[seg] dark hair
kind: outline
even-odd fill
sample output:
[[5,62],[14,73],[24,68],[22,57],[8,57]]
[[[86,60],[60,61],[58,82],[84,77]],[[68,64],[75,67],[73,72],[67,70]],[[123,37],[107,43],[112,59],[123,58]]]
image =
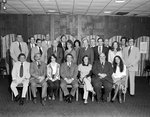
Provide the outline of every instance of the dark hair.
[[62,42],[62,38],[65,37],[66,39],[66,36],[65,35],[61,35],[60,39],[61,39]]
[[85,66],[86,66],[84,62],[84,58],[87,57],[88,59],[88,64],[86,65],[90,65],[89,64],[90,59],[88,55],[86,55],[82,57],[82,65]]
[[73,58],[73,55],[69,53],[69,55],[68,53],[65,57],[65,61],[67,62],[67,57],[70,56]]
[[37,40],[36,38],[36,43],[39,41],[43,42],[42,41],[42,40],[38,38]]
[[97,43],[101,38],[104,43],[104,39],[100,37],[97,39]]
[[68,40],[66,43],[66,49],[68,49],[67,44],[67,43],[71,44],[71,48],[74,48],[73,43],[71,40]]
[[81,46],[81,43],[78,39],[74,41],[74,47],[76,47],[75,43],[76,43],[80,44],[78,45]]
[[119,63],[120,72],[123,72],[124,68],[124,65],[122,60],[120,56],[119,57],[118,55],[114,57],[113,63],[113,67],[114,73],[116,73],[117,65],[117,64],[115,60],[117,57],[120,59],[120,65]]
[[127,42],[127,38],[125,37],[121,37],[120,41],[123,41],[121,40],[125,39],[125,44]]
[[24,53],[20,53],[18,56],[18,61],[20,61],[20,57],[23,56],[26,58],[26,55]]
[[122,50],[120,48],[119,42],[115,41],[112,43],[112,45],[111,50],[114,51],[114,47],[113,47],[115,42],[116,44],[117,42],[118,48],[117,46],[117,51],[118,51]]
[[36,53],[34,56],[34,61],[35,59],[35,58],[37,55],[38,54],[41,56],[41,54],[39,53]]
[[52,57],[56,58],[54,59],[57,60],[57,57],[53,54],[49,57],[48,62],[48,64],[52,62],[51,61]]
[[128,40],[129,43],[129,40],[133,39],[133,43],[135,43],[135,39],[133,37],[129,37]]

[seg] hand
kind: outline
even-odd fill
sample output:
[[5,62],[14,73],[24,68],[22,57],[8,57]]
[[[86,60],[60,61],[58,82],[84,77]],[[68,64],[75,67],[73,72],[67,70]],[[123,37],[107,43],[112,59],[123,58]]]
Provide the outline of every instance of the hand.
[[15,80],[13,80],[14,83],[18,83],[17,82],[16,78]]

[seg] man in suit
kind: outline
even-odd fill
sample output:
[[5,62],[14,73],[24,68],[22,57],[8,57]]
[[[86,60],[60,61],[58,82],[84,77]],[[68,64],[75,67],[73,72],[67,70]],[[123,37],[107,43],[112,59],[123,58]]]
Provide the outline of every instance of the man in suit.
[[46,51],[49,50],[47,49],[51,47],[51,43],[49,34],[47,34],[45,39],[46,40],[42,41],[42,46],[46,48]]
[[31,52],[32,48],[36,46],[35,44],[35,40],[34,37],[30,37],[29,40],[28,47],[29,53],[27,59],[28,62],[32,62],[31,57]]
[[138,48],[134,46],[135,40],[133,38],[129,38],[128,42],[129,44],[129,46],[124,48],[123,51],[123,57],[125,64],[127,68],[126,72],[127,71],[126,75],[127,74],[126,76],[127,80],[129,76],[130,86],[130,95],[133,96],[135,95],[135,72],[138,71],[138,62],[140,59],[140,53],[139,48]]
[[46,74],[47,70],[46,68],[47,68],[45,63],[42,61],[41,60],[41,54],[39,53],[37,53],[34,55],[35,61],[31,63],[30,68],[31,79],[30,80],[31,85],[31,89],[33,96],[33,103],[36,104],[37,102],[36,93],[37,89],[36,88],[37,84],[40,84],[42,87],[42,97],[41,95],[42,99],[42,105],[45,105],[45,103],[47,95],[47,83],[45,79],[46,78]]
[[10,54],[14,65],[14,62],[17,62],[18,60],[18,56],[20,53],[24,53],[26,56],[27,58],[28,54],[28,48],[26,43],[24,42],[23,41],[22,35],[18,34],[16,38],[16,41],[11,43],[10,50]]
[[86,39],[84,40],[83,41],[83,46],[84,47],[80,48],[77,60],[77,63],[78,65],[82,63],[82,60],[83,56],[88,55],[90,60],[89,62],[92,66],[94,61],[94,56],[93,49],[89,47],[89,43],[87,39]]
[[106,60],[108,60],[108,53],[109,49],[107,47],[103,46],[104,41],[103,38],[98,38],[97,40],[98,46],[97,46],[93,48],[94,54],[94,61],[98,60],[99,59],[99,55],[100,53],[104,53],[106,56]]
[[99,102],[101,97],[101,89],[103,85],[104,87],[104,94],[102,98],[103,103],[104,102],[107,102],[108,101],[107,98],[112,89],[113,83],[112,77],[113,71],[113,70],[112,66],[110,62],[106,61],[106,55],[104,53],[100,53],[99,58],[100,56],[99,60],[95,61],[92,68],[92,74],[93,72],[92,80],[92,84],[96,93],[97,97],[97,101]]
[[104,42],[104,46],[108,48],[109,51],[111,48],[111,46],[109,46],[109,39],[105,39]]
[[127,38],[125,37],[121,37],[120,41],[121,43],[121,50],[123,50],[126,46],[127,48]]
[[52,47],[47,50],[47,56],[48,64],[50,60],[49,60],[52,55],[54,54],[57,58],[56,62],[60,64],[60,66],[63,61],[63,54],[62,49],[58,47],[58,41],[56,40],[54,40],[52,44],[53,44]]
[[[28,89],[30,74],[29,70],[30,66],[30,63],[26,62],[26,55],[24,53],[20,53],[22,54],[19,54],[18,59],[18,61],[14,63],[14,65],[12,71],[12,81],[11,86],[10,86],[12,91],[13,91],[15,98],[16,103],[19,99],[21,100],[19,101],[19,105],[23,105],[24,104],[24,100]],[[20,99],[20,95],[19,94],[17,88],[16,88],[19,84],[23,84],[23,89],[21,99]]]
[[36,46],[32,48],[31,53],[31,60],[34,61],[35,61],[34,57],[36,53],[40,53],[41,55],[40,59],[41,57],[41,61],[45,62],[47,65],[47,51],[45,47],[42,47],[42,43],[41,39],[37,39],[36,42]]
[[[60,74],[62,78],[61,81],[61,85],[60,85],[64,93],[65,99],[68,103],[71,103],[72,99],[73,98],[78,87],[78,83],[77,78],[78,70],[77,65],[72,62],[73,58],[72,54],[67,54],[66,57],[66,62],[61,65]],[[72,86],[72,87],[70,94],[67,88],[67,84],[71,84]]]

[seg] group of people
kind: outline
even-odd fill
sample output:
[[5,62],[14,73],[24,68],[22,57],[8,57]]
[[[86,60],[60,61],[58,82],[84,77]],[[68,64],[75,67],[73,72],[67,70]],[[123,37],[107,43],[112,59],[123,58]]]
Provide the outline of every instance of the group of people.
[[[82,46],[79,40],[74,41],[67,39],[65,35],[63,35],[55,40],[51,41],[49,35],[46,35],[46,38],[43,42],[40,38],[35,40],[32,36],[28,45],[23,41],[22,35],[18,34],[16,38],[16,41],[11,44],[10,51],[11,56],[13,63],[11,88],[14,94],[16,103],[18,100],[20,105],[24,105],[24,100],[28,89],[29,83],[31,88],[33,99],[33,103],[37,104],[37,98],[36,94],[37,90],[37,85],[41,85],[42,89],[41,98],[42,96],[42,105],[46,105],[46,99],[53,100],[58,98],[58,94],[60,87],[64,94],[64,100],[69,103],[71,103],[77,89],[79,85],[83,85],[84,92],[83,96],[84,104],[88,104],[88,95],[90,91],[94,97],[96,94],[96,99],[98,103],[102,100],[103,102],[107,102],[109,94],[114,86],[115,92],[111,102],[114,102],[119,91],[119,102],[122,103],[121,93],[126,91],[125,89],[128,85],[127,86],[128,77],[129,75],[130,86],[130,94],[133,98],[135,94],[135,73],[138,69],[138,62],[140,58],[140,54],[138,48],[134,46],[135,41],[132,37],[127,40],[126,36],[121,38],[121,44],[115,40],[112,44],[112,46],[109,46],[109,39],[98,38],[97,40],[91,38],[90,42],[86,39],[82,41]],[[21,83],[23,84],[23,89],[21,97],[16,87]],[[72,84],[72,89],[68,91],[67,85]],[[104,86],[104,92],[102,93],[101,87]]]

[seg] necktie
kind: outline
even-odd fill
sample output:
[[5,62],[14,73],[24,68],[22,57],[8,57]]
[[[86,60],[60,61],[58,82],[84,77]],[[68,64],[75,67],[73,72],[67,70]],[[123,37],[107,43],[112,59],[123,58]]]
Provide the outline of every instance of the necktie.
[[20,77],[24,76],[23,75],[23,63],[21,63],[20,70]]
[[57,52],[55,48],[54,51],[55,56],[57,56]]
[[41,47],[39,47],[39,52],[42,56],[42,54],[43,53]]
[[101,46],[99,46],[98,51],[99,55],[101,52]]
[[38,67],[40,70],[41,65],[39,61],[38,63]]
[[19,43],[19,49],[21,53],[22,51],[22,50],[20,42]]
[[128,51],[128,57],[130,55],[131,51],[131,45]]

